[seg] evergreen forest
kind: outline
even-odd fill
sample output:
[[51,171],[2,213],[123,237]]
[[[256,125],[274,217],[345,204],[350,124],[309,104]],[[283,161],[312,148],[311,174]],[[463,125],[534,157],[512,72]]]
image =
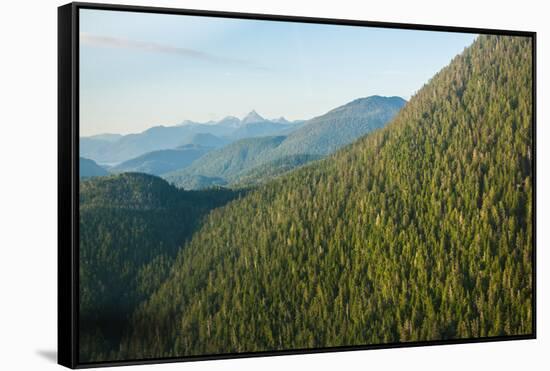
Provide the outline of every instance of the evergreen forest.
[[[81,362],[171,357],[474,338],[533,334],[533,177],[532,46],[530,37],[482,35],[425,84],[389,122],[325,157],[290,154],[275,161],[244,168],[243,162],[231,163],[243,170],[235,187],[217,186],[195,191],[180,190],[159,177],[137,173],[117,174],[80,181],[80,358]],[[265,137],[267,143],[278,137]]]

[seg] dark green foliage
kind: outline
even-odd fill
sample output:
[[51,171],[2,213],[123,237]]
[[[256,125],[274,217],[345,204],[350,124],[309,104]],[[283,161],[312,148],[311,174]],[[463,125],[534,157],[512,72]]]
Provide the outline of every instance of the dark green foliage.
[[287,172],[295,169],[307,163],[321,159],[323,156],[315,155],[292,155],[288,156],[285,156],[273,161],[262,164],[240,174],[233,184],[234,188],[248,187],[260,184],[270,180]]
[[200,145],[189,144],[173,149],[169,149],[150,152],[130,160],[124,162],[111,168],[110,171],[114,173],[127,172],[140,172],[155,175],[159,175],[179,169],[183,169],[190,165],[195,161],[213,149],[213,147],[205,147]]
[[130,315],[139,303],[157,289],[167,274],[175,256],[185,241],[209,211],[237,197],[239,193],[221,189],[205,191],[186,192],[172,187],[162,179],[143,174],[128,174],[83,180],[80,185],[80,349],[81,361],[104,359],[117,349],[121,333]]
[[[227,182],[225,179],[218,177],[212,177],[200,175],[186,175],[179,178],[174,178],[172,179],[177,179],[178,188],[188,190],[201,190],[213,188],[218,187],[227,186]],[[172,178],[169,178],[166,180],[170,181]]]
[[184,249],[177,256],[167,279],[134,314],[117,358],[124,359],[367,344],[525,334],[532,333],[532,232],[531,43],[529,38],[482,36],[417,93],[390,126],[367,136],[326,159],[281,176],[251,192],[239,200],[212,211]]
[[86,158],[80,157],[79,160],[79,178],[83,178],[108,175],[108,171],[104,168],[100,166],[92,160]]

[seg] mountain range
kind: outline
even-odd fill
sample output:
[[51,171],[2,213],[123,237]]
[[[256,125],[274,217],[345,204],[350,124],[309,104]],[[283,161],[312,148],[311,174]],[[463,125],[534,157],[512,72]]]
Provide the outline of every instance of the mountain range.
[[[106,134],[81,138],[81,156],[91,155],[111,173],[130,172],[140,172],[161,176],[177,186],[187,189],[200,189],[218,185],[257,184],[327,155],[371,131],[382,127],[393,118],[405,102],[401,97],[390,97],[372,96],[353,101],[310,120],[290,122],[283,117],[271,120],[266,119],[253,110],[241,119],[229,115],[218,122],[197,123],[190,121],[171,127],[157,126],[138,134],[125,135]],[[142,153],[121,162],[115,161],[137,153]]]
[[[374,130],[381,128],[393,118],[406,103],[404,99],[397,97],[372,96],[365,98],[358,99],[334,109],[323,115],[307,121],[286,136],[265,136],[261,138],[249,138],[237,141],[209,153],[196,161],[188,167],[162,176],[170,182],[181,187],[189,186],[188,178],[199,176],[222,178],[226,184],[241,183],[241,177],[248,177],[247,173],[253,172],[260,174],[253,168],[262,166],[265,180],[283,173],[308,162],[325,156],[350,143],[356,139]],[[257,118],[257,114],[252,113],[247,117],[250,127]],[[263,180],[255,176],[255,183]]]
[[181,125],[171,126],[154,126],[140,133],[127,135],[105,134],[80,138],[80,153],[82,157],[91,159],[100,164],[116,165],[120,163],[145,154],[149,152],[167,149],[173,149],[184,144],[199,144],[206,136],[222,145],[235,140],[255,136],[274,135],[288,131],[299,126],[301,121],[290,122],[279,119],[272,121],[263,118],[253,110],[241,120],[235,117],[229,116],[217,122],[199,123],[185,120]]

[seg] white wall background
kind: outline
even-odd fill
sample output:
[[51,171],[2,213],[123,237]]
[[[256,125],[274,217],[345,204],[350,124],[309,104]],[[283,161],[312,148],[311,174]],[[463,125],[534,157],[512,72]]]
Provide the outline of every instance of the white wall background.
[[[59,368],[56,364],[56,172],[57,28],[57,6],[64,4],[58,0],[11,0],[2,3],[0,26],[0,246],[0,370],[45,370]],[[550,197],[547,191],[550,187],[550,180],[547,167],[550,162],[550,131],[546,126],[550,84],[546,67],[550,66],[550,29],[544,0],[501,1],[457,0],[453,1],[427,0],[358,1],[282,0],[256,1],[250,0],[120,1],[127,4],[220,10],[412,23],[527,30],[538,32],[538,180],[537,184],[538,254],[538,340],[398,349],[186,363],[131,367],[137,370],[260,370],[311,369],[322,370],[349,369],[466,370],[470,369],[487,370],[548,369],[550,343],[549,264],[546,246],[550,241]]]

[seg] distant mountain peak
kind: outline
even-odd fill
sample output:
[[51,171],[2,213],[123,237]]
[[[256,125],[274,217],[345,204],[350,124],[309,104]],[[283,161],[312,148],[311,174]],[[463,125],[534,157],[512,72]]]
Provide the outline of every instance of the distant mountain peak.
[[239,126],[241,121],[236,117],[234,116],[227,116],[225,117],[216,124],[230,127],[237,127]]
[[285,117],[281,116],[281,117],[270,120],[275,123],[284,124],[290,124],[290,123]]
[[220,122],[229,121],[240,121],[237,117],[229,115],[227,116],[226,116],[221,120],[220,121]]
[[328,113],[337,113],[345,111],[354,110],[366,110],[366,111],[374,109],[378,107],[395,107],[400,108],[405,105],[406,101],[402,98],[397,96],[388,96],[372,95],[374,96],[363,97],[355,99],[354,100],[343,105],[333,109]]
[[176,125],[178,126],[182,126],[189,125],[197,124],[196,123],[190,120],[185,120],[180,123]]
[[255,110],[253,110],[247,114],[241,121],[242,126],[243,125],[251,123],[261,122],[266,121],[263,117],[258,114]]

